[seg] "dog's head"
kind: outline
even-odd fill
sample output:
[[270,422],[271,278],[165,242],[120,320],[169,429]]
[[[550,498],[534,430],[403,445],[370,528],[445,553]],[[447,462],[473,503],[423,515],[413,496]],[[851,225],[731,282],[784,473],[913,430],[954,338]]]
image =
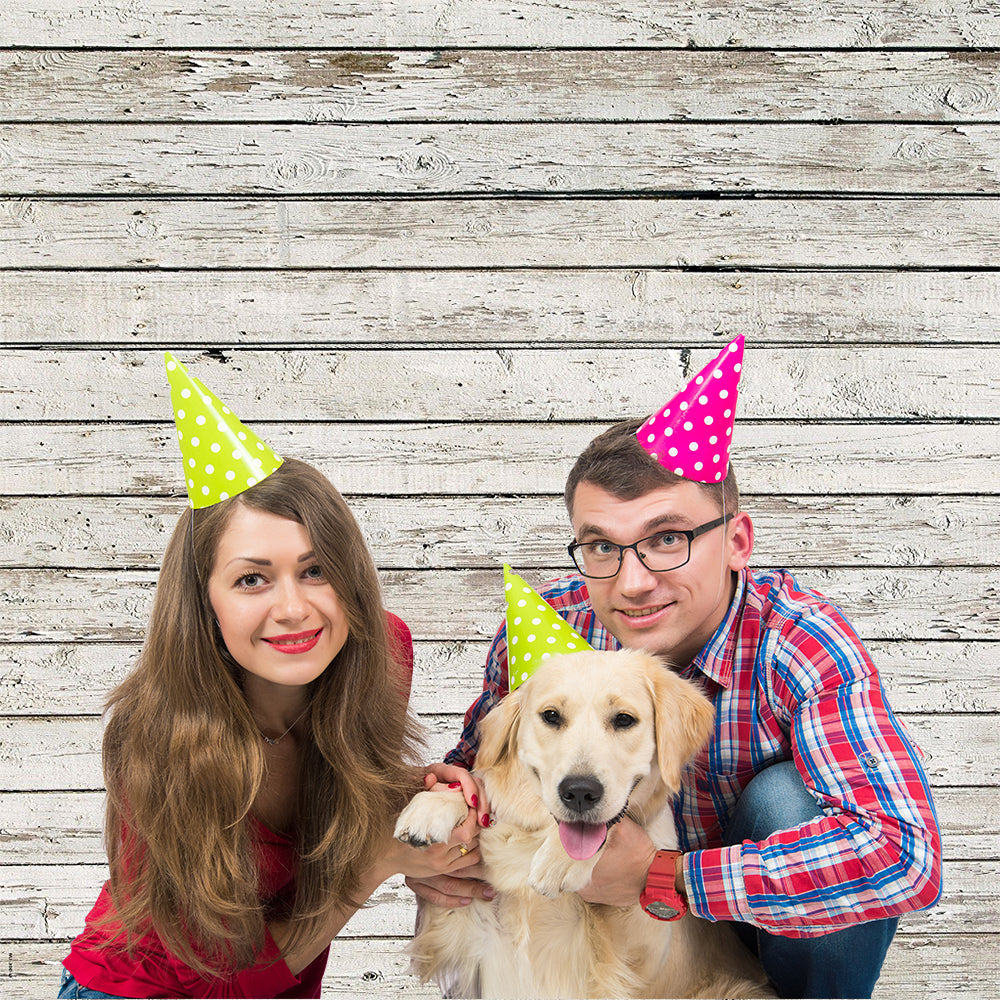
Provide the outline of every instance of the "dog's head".
[[493,782],[499,782],[505,801],[519,800],[524,810],[526,794],[532,794],[558,823],[562,844],[571,858],[591,858],[604,844],[609,826],[618,821],[628,808],[647,809],[679,791],[682,768],[710,736],[713,716],[711,704],[693,684],[678,677],[660,659],[643,652],[624,650],[617,652],[586,652],[551,657],[523,684],[485,718],[477,770],[489,772]]

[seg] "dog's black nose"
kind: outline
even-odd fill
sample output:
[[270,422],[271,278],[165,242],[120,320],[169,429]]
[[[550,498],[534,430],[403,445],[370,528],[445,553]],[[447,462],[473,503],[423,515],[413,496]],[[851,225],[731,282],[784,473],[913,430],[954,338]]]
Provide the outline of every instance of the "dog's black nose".
[[569,809],[582,814],[594,808],[601,800],[603,796],[603,787],[601,783],[592,777],[580,775],[570,775],[563,779],[558,786],[558,790],[561,800]]

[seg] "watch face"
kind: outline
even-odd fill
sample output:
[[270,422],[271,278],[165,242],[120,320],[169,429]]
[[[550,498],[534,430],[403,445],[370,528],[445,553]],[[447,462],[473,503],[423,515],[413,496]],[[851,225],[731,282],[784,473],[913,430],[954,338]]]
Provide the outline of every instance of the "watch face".
[[662,901],[654,900],[645,907],[648,912],[655,917],[662,920],[673,920],[679,916],[679,910]]

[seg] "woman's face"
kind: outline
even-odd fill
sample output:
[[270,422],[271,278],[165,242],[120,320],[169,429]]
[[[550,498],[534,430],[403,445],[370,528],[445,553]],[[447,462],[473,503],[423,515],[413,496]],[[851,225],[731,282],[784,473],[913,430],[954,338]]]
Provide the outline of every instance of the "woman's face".
[[306,529],[297,522],[238,504],[219,542],[214,565],[208,584],[209,598],[226,646],[234,659],[250,673],[267,682],[283,686],[305,686],[320,676],[341,650],[348,636],[347,620],[333,587],[327,582],[317,562]]

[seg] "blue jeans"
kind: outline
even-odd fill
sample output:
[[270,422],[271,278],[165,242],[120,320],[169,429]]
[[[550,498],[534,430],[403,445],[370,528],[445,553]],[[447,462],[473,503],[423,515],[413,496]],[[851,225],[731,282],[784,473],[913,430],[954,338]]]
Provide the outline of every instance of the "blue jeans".
[[63,969],[62,978],[57,996],[58,1000],[81,998],[81,1000],[119,1000],[114,995],[91,989],[80,985],[68,971]]
[[[861,923],[819,937],[799,938],[780,937],[745,923],[734,923],[733,927],[746,945],[756,954],[780,996],[784,998],[870,998],[880,973],[884,959],[899,921],[895,918]],[[822,811],[805,786],[792,762],[784,762],[770,767],[756,775],[744,791],[724,833],[724,845],[734,845],[746,840],[759,841],[774,833],[822,815]]]

